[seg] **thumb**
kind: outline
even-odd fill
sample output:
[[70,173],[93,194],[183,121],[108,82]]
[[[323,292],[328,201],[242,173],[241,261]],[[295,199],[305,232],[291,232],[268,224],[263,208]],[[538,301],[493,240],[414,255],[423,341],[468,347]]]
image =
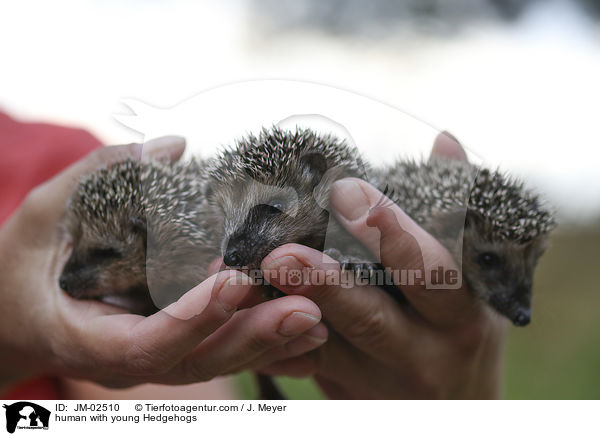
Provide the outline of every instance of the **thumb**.
[[447,131],[443,131],[436,138],[431,152],[430,159],[439,157],[459,161],[468,162],[467,156],[464,149],[457,139]]

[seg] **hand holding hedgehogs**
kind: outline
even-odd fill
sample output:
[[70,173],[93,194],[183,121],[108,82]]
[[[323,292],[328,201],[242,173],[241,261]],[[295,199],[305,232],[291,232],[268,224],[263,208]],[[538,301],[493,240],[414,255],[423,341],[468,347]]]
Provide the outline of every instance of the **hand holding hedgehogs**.
[[89,175],[82,180],[67,207],[66,228],[72,240],[73,250],[60,278],[60,286],[73,297],[107,299],[119,296],[126,300],[130,309],[139,313],[150,313],[156,310],[149,298],[149,290],[159,289],[165,301],[153,301],[159,306],[172,301],[206,278],[206,266],[213,259],[223,254],[225,264],[234,268],[257,268],[265,255],[280,245],[296,242],[322,251],[326,235],[333,244],[328,251],[345,266],[363,266],[369,257],[360,244],[328,217],[328,192],[334,180],[349,176],[363,178],[382,190],[394,190],[393,200],[423,228],[445,244],[445,224],[461,213],[465,220],[462,249],[463,276],[472,294],[518,325],[527,325],[530,320],[531,287],[535,265],[545,249],[548,235],[555,225],[553,216],[537,196],[524,188],[523,184],[499,172],[439,158],[424,162],[400,160],[392,166],[371,171],[356,149],[333,137],[299,129],[292,133],[274,128],[246,138],[207,162],[175,163],[127,161]]

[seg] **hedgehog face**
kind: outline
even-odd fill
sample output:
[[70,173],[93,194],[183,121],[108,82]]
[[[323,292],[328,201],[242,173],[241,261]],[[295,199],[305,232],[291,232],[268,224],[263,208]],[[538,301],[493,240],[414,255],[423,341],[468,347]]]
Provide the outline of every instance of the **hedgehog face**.
[[297,129],[294,133],[275,128],[271,130],[264,129],[258,137],[251,135],[238,142],[235,148],[224,151],[211,171],[211,202],[216,203],[223,216],[224,237],[221,248],[226,266],[245,267],[256,269],[264,257],[275,248],[286,243],[300,243],[316,249],[322,249],[328,222],[328,189],[336,177],[355,176],[363,172],[364,166],[357,150],[331,136],[321,136],[307,129]]
[[271,186],[245,178],[216,191],[215,200],[222,208],[224,220],[224,236],[222,250],[225,264],[231,267],[245,267],[258,270],[261,261],[272,249],[287,243],[300,243],[317,249],[322,242],[328,221],[328,213],[318,205],[313,197],[312,190],[314,183],[289,178],[278,186]]
[[126,293],[147,289],[145,274],[145,256],[146,238],[145,223],[139,218],[127,218],[102,221],[98,220],[92,223],[86,223],[79,218],[71,220],[72,252],[64,268],[59,280],[59,286],[74,298],[94,298],[102,296]]
[[546,236],[541,236],[525,243],[507,240],[499,241],[492,241],[482,236],[490,233],[482,232],[480,226],[487,225],[483,222],[473,222],[474,217],[469,214],[465,228],[463,250],[463,269],[466,281],[476,296],[486,302],[498,312],[508,318],[517,326],[525,326],[530,322],[531,314],[531,301],[533,276],[537,262],[545,250],[546,246]]

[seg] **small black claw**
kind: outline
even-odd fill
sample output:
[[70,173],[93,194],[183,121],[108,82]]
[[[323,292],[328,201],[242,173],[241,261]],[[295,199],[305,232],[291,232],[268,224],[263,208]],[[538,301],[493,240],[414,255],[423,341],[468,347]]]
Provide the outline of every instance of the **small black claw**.
[[373,264],[369,262],[359,261],[346,261],[341,264],[342,266],[342,271],[352,271],[357,279],[366,280],[370,280],[374,276],[375,272],[375,268]]
[[356,263],[354,267],[355,276],[358,277],[363,277],[366,270],[366,265],[362,263]]
[[370,279],[374,276],[376,269],[376,265],[369,261],[365,261],[364,258],[348,255],[343,255],[338,249],[329,249],[324,252],[340,263],[340,268],[342,273],[349,271],[353,271],[355,278]]
[[373,277],[375,274],[375,266],[371,263],[370,262],[367,266],[367,268],[369,272],[369,277]]
[[362,265],[367,274],[365,278],[369,280],[371,280],[375,275],[375,268],[373,264],[371,263],[366,263]]
[[341,273],[342,272],[344,272],[350,269],[351,268],[349,263],[345,261],[341,261],[340,264]]

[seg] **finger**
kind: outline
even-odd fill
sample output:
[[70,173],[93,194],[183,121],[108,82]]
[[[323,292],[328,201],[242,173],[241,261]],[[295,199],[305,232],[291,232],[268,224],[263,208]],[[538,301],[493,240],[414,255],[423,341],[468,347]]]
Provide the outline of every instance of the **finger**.
[[[265,295],[264,289],[259,286],[253,288],[251,292],[249,292],[244,300],[240,303],[239,308],[246,308],[251,307],[264,302],[268,299]],[[209,264],[207,268],[207,273],[211,275],[224,270],[231,269],[223,263],[223,257],[221,256],[212,260]]]
[[[402,362],[397,362],[394,368],[382,364],[372,357],[358,351],[351,345],[332,332],[327,343],[323,346],[303,356],[293,358],[267,366],[261,371],[271,375],[290,375],[301,370],[307,372],[312,369],[314,374],[327,379],[334,383],[345,386],[351,385],[353,391],[361,393],[361,398],[390,398],[398,394],[399,387],[406,377],[404,372],[397,368],[402,368]],[[306,356],[314,361],[313,368],[304,360],[304,356]],[[408,354],[404,359],[409,359]]]
[[186,143],[185,138],[179,136],[172,135],[156,138],[148,141],[143,144],[141,158],[142,160],[161,159],[167,159],[171,161],[175,161],[179,159],[185,151]]
[[328,336],[328,329],[323,323],[319,323],[291,341],[279,346],[277,346],[267,351],[252,362],[244,366],[238,366],[231,371],[234,373],[247,369],[259,370],[264,367],[279,361],[285,360],[302,355],[319,347],[326,343]]
[[255,286],[248,294],[246,298],[241,302],[239,307],[244,309],[252,307],[270,300],[273,299],[268,295],[266,295],[264,287],[260,286]]
[[223,257],[221,256],[212,260],[207,267],[207,274],[211,274],[209,275],[215,274],[219,271],[226,269],[225,267],[224,269]]
[[[274,286],[286,293],[305,296],[315,302],[320,308],[329,325],[349,342],[366,353],[380,355],[392,363],[396,357],[390,350],[405,349],[410,337],[414,334],[417,327],[408,322],[406,314],[391,296],[374,286],[345,286],[342,281],[339,264],[329,257],[318,251],[298,244],[287,244],[274,250],[263,260],[262,267],[264,277]],[[288,278],[299,274],[303,274],[305,280],[295,281]]]
[[444,131],[439,134],[435,139],[430,158],[440,157],[465,162],[469,162],[465,151],[457,139],[448,132]]
[[348,399],[356,399],[351,397],[349,393],[340,385],[329,380],[324,377],[320,376],[316,376],[315,379],[318,384],[323,391],[329,399],[335,400]]
[[434,238],[417,224],[394,203],[385,202],[386,207],[374,207],[380,204],[383,194],[367,182],[357,179],[348,178],[334,183],[331,199],[336,215],[343,226],[379,258],[384,266],[392,268],[395,283],[400,286],[410,303],[425,319],[434,324],[446,327],[463,322],[473,309],[473,299],[463,288],[450,290],[459,286],[461,277],[458,268],[449,252]]
[[304,354],[287,359],[274,362],[258,369],[258,372],[272,376],[285,376],[297,378],[304,378],[312,376],[316,374],[318,370],[317,364],[314,358],[312,358],[310,354]]
[[321,313],[318,307],[308,299],[297,296],[289,296],[266,302],[254,307],[236,312],[230,321],[209,337],[161,380],[167,383],[187,383],[208,380],[218,375],[233,373],[241,368],[248,368],[266,352],[290,342],[320,323]]
[[40,226],[44,229],[43,234],[55,236],[45,230],[47,226],[54,226],[62,218],[67,200],[71,195],[76,185],[80,180],[81,176],[109,163],[130,158],[140,159],[141,144],[126,145],[100,148],[92,152],[85,157],[51,179],[30,191],[20,211],[23,215],[23,224],[30,227],[33,220],[36,227]]
[[67,183],[99,168],[110,166],[116,163],[129,159],[137,160],[144,159],[156,159],[167,158],[171,160],[177,160],[184,152],[186,143],[184,137],[174,136],[165,136],[150,140],[144,143],[135,143],[123,145],[109,146],[99,148],[93,151],[84,158],[69,167],[54,179],[64,181]]
[[133,375],[144,376],[159,375],[168,371],[201,342],[221,326],[233,315],[239,302],[244,298],[251,287],[248,281],[248,277],[237,271],[224,271],[206,280],[187,293],[171,306],[146,318],[140,316],[123,314],[102,316],[87,319],[71,311],[79,306],[68,304],[69,297],[65,296],[65,324],[70,319],[75,319],[80,321],[68,337],[82,337],[91,353],[107,366],[119,373],[124,371]]
[[69,195],[72,189],[79,181],[82,175],[92,172],[100,168],[106,167],[128,159],[138,160],[142,159],[159,158],[168,158],[174,160],[179,158],[185,150],[185,138],[174,136],[168,136],[151,140],[143,144],[135,143],[124,145],[102,147],[93,151],[84,158],[69,167],[54,178],[49,181],[53,184],[53,191],[56,196],[65,195]]

